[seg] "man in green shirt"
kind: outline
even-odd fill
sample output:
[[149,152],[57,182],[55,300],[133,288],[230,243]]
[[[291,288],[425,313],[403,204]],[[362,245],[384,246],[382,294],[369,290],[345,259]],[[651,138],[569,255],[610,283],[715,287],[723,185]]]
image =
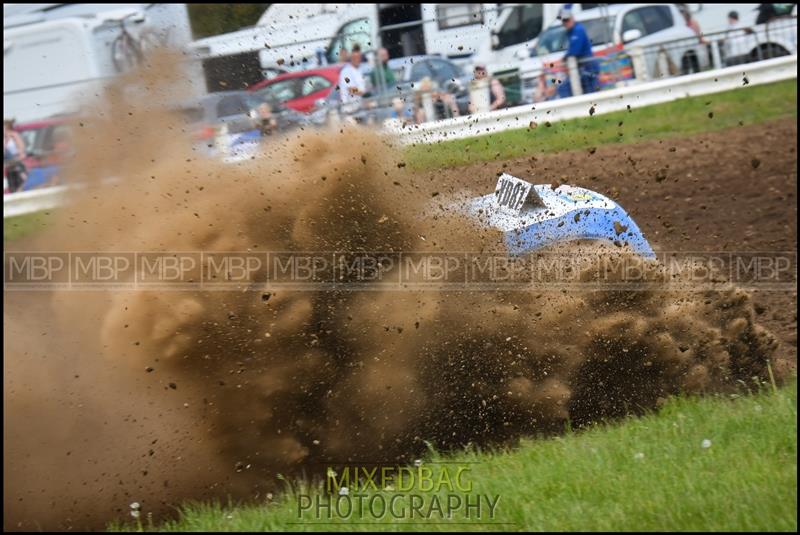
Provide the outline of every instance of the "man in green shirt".
[[378,50],[376,66],[370,74],[370,79],[374,93],[378,93],[382,92],[384,88],[389,91],[396,87],[396,80],[394,72],[388,67],[389,54],[387,48],[381,48]]

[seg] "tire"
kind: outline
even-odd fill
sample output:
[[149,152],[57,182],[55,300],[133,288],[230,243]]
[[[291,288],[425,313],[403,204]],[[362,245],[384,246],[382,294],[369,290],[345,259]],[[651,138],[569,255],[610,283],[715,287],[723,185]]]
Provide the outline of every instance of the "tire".
[[126,36],[121,35],[113,41],[111,53],[112,61],[116,71],[120,73],[126,72],[138,65],[141,59],[140,54],[134,47]]
[[773,43],[767,43],[759,46],[750,53],[750,61],[754,62],[767,59],[789,55],[789,53],[783,46]]

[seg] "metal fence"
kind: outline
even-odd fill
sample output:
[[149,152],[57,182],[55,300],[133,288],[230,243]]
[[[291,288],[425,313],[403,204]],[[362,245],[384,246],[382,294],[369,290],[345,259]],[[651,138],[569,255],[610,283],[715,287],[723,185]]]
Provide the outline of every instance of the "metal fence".
[[[647,81],[685,75],[764,60],[797,53],[797,22],[795,16],[782,18],[750,28],[738,28],[695,37],[657,43],[647,46],[612,44],[596,52],[594,57],[577,61],[573,58],[539,62],[538,68],[524,68],[494,76],[503,86],[508,106],[531,104],[616,88]],[[405,90],[390,88],[373,88],[373,94],[362,99],[357,107],[341,106],[334,101],[323,111],[318,111],[309,124],[327,124],[331,121],[350,121],[365,124],[381,124],[389,118],[405,124],[416,124],[449,118],[478,111],[486,111],[491,86],[488,80],[482,83],[470,82],[456,91],[425,81]]]
[[795,16],[782,18],[750,28],[740,28],[639,47],[635,42],[628,45],[610,45],[596,53],[594,57],[577,61],[559,59],[551,62],[543,61],[541,67],[503,74],[499,76],[507,87],[519,83],[520,103],[534,103],[620,87],[638,82],[696,73],[729,66],[749,63],[797,53],[797,21]]
[[[564,51],[555,53],[546,59],[519,62],[520,67],[512,71],[495,74],[494,78],[502,85],[505,98],[504,107],[550,101],[657,79],[684,75],[796,53],[796,16],[780,18],[765,24],[643,46],[634,41],[626,45],[611,43],[603,47],[595,47],[595,57],[586,59],[563,58]],[[376,69],[377,83],[368,87],[367,95],[343,104],[338,87],[308,114],[291,114],[290,120],[278,120],[279,130],[301,126],[318,126],[347,122],[380,126],[390,119],[405,124],[418,124],[481,112],[489,111],[493,88],[493,81],[471,81],[469,72],[464,73],[466,79],[438,84],[435,80],[425,79],[390,87],[383,81],[381,69]],[[349,50],[354,43],[360,46],[368,70],[376,65],[378,43],[374,43],[372,34],[356,30],[345,35],[317,38],[307,43],[331,42],[330,50],[317,49],[309,61],[295,65],[293,70],[328,65],[335,62],[339,46]],[[419,22],[410,22],[384,27],[401,29]],[[280,49],[282,45],[273,45],[272,50]]]

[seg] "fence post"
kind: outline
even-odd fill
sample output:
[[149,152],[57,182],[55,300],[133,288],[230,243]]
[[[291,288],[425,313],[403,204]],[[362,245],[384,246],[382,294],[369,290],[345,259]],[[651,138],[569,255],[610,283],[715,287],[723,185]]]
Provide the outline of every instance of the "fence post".
[[215,133],[214,140],[214,146],[216,151],[224,157],[230,156],[231,149],[231,140],[228,131],[228,124],[222,124]]
[[662,50],[658,54],[658,68],[661,78],[667,78],[674,74],[670,69],[670,63],[669,58],[666,51]]
[[421,95],[422,108],[424,112],[425,116],[425,122],[430,122],[436,120],[436,115],[434,106],[432,93],[429,91],[424,91]]
[[336,128],[340,126],[342,122],[339,106],[337,106],[330,109],[328,113],[329,124]]
[[646,81],[649,79],[649,75],[646,64],[643,49],[640,47],[634,47],[629,52],[634,71],[634,75],[637,80]]
[[490,91],[488,78],[471,80],[469,88],[469,95],[473,113],[477,113],[488,112],[490,109]]
[[568,73],[573,97],[582,94],[582,88],[580,74],[578,68],[577,59],[570,55],[567,59],[567,63]]
[[714,69],[719,69],[723,67],[720,52],[719,44],[719,40],[714,39],[710,44],[711,46],[712,64]]

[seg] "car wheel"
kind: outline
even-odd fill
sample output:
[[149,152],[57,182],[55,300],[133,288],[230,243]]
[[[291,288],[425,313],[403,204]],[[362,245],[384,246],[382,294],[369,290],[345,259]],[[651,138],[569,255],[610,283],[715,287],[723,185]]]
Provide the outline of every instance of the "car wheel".
[[751,52],[750,57],[751,62],[759,61],[767,59],[789,55],[789,53],[783,46],[773,43],[768,43],[759,46]]

